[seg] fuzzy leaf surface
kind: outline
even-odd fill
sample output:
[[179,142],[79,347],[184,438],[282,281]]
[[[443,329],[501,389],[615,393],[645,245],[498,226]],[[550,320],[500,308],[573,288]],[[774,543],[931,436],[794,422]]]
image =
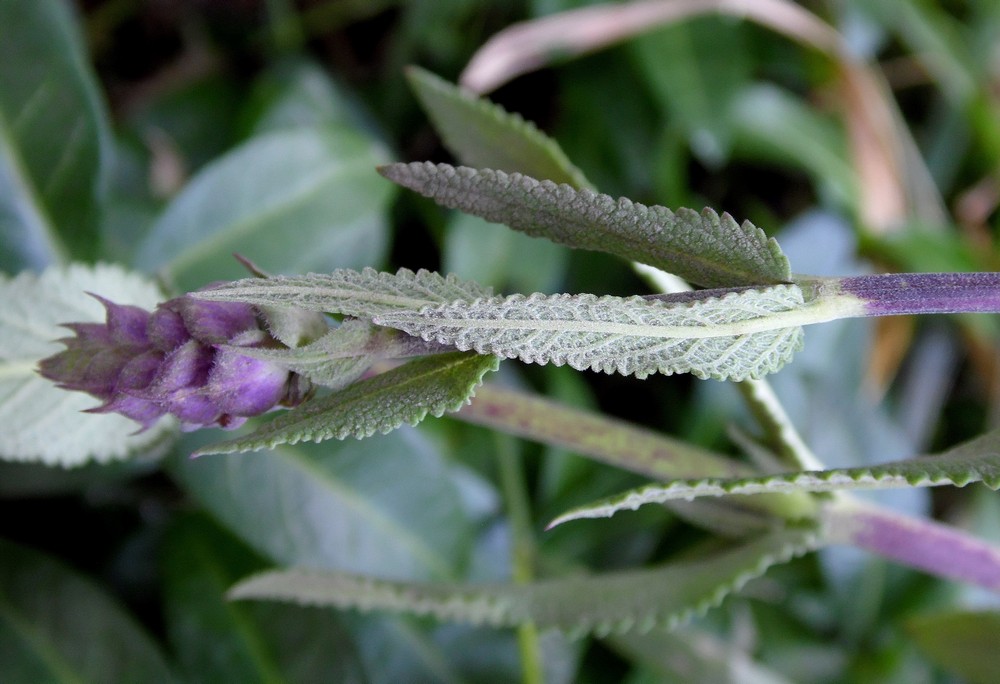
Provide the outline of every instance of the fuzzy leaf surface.
[[668,374],[690,372],[701,378],[740,380],[759,377],[780,369],[802,345],[802,326],[770,326],[767,317],[803,307],[802,291],[796,286],[788,285],[730,293],[723,296],[676,301],[589,295],[521,295],[488,298],[414,311],[389,312],[376,316],[375,322],[433,341],[483,353],[535,363],[567,364],[576,369],[645,377],[654,373]]
[[555,519],[549,527],[576,519],[609,517],[622,510],[634,510],[646,504],[659,504],[675,500],[690,500],[698,497],[778,493],[900,488],[950,485],[961,486],[980,481],[993,490],[1000,488],[1000,429],[986,434],[939,455],[925,456],[872,466],[833,469],[821,471],[806,471],[758,477],[679,479],[665,484],[647,485],[571,510]]
[[288,276],[242,279],[214,289],[192,293],[195,297],[216,301],[234,301],[266,306],[293,306],[305,309],[369,319],[381,313],[399,310],[417,309],[460,301],[471,301],[492,295],[492,290],[473,282],[420,269],[415,273],[407,269],[401,269],[394,274],[366,268],[361,271],[338,269],[328,274],[311,274],[296,277]]
[[231,597],[240,599],[257,598],[363,610],[385,610],[431,616],[444,620],[503,627],[533,623],[541,629],[556,628],[576,635],[621,633],[634,629],[645,632],[657,626],[673,627],[720,603],[724,597],[771,567],[818,547],[818,535],[808,530],[781,530],[702,559],[675,563],[655,568],[546,580],[528,584],[472,585],[468,584],[391,582],[363,576],[295,569],[263,573],[239,583],[230,592]]
[[541,132],[534,124],[471,92],[450,83],[423,69],[412,67],[406,71],[408,82],[447,148],[464,165],[475,168],[488,168],[511,172],[519,172],[537,178],[570,185],[577,188],[591,187],[583,173],[569,160],[556,141]]
[[349,437],[360,439],[379,433],[385,434],[406,423],[414,425],[424,419],[429,413],[437,417],[460,408],[467,403],[485,374],[497,368],[500,361],[495,357],[454,352],[421,358],[366,380],[352,384],[339,392],[311,401],[268,422],[250,434],[200,449],[197,454],[245,452],[305,441],[318,442],[333,438],[342,439]]
[[531,235],[576,248],[602,251],[663,269],[690,282],[707,287],[780,284],[791,280],[790,265],[775,241],[747,221],[741,224],[727,214],[719,215],[709,208],[699,213],[689,209],[672,210],[659,206],[648,207],[624,198],[613,197],[516,173],[422,162],[393,164],[379,168],[382,175],[447,207],[460,210]]
[[35,371],[40,360],[64,349],[57,339],[67,336],[68,330],[61,325],[68,322],[103,322],[106,314],[100,303],[86,293],[92,292],[122,304],[134,304],[151,310],[162,297],[157,287],[145,278],[116,266],[102,265],[94,266],[72,265],[68,267],[53,267],[40,274],[24,272],[11,279],[0,276],[0,297],[4,302],[0,312],[0,418],[0,459],[72,467],[91,461],[105,462],[122,458],[163,438],[170,429],[171,421],[162,421],[149,430],[136,434],[137,423],[117,414],[90,414],[82,412],[97,405],[101,401],[81,392],[62,390]]

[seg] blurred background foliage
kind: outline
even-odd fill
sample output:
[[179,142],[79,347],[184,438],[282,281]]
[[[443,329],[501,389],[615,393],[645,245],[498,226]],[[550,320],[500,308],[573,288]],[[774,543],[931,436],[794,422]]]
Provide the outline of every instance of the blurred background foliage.
[[[228,254],[238,250],[269,271],[290,273],[348,267],[441,269],[509,291],[645,293],[629,266],[599,254],[575,253],[495,229],[395,190],[372,169],[389,160],[450,160],[404,80],[403,67],[415,63],[453,82],[488,38],[512,23],[587,5],[577,0],[300,0],[41,0],[27,13],[22,0],[0,0],[0,221],[0,265],[8,274],[71,261],[117,261],[161,278],[170,293],[243,274]],[[506,580],[512,565],[512,524],[529,528],[540,575],[581,566],[603,570],[677,558],[711,538],[680,510],[657,509],[542,532],[545,522],[567,508],[642,482],[634,476],[576,456],[445,419],[371,440],[288,447],[273,453],[187,459],[211,435],[189,434],[167,454],[146,452],[127,462],[65,470],[0,462],[0,661],[3,681],[366,681],[513,681],[522,677],[515,634],[414,619],[224,600],[227,588],[250,572],[275,565],[303,564],[408,579]],[[667,24],[584,56],[550,55],[546,65],[500,86],[490,97],[552,135],[598,189],[646,203],[715,208],[752,221],[780,239],[796,271],[820,274],[891,270],[932,271],[1000,270],[996,248],[1000,173],[1000,5],[993,0],[814,0],[799,5],[836,32],[835,51],[814,41],[808,23],[789,21],[780,32],[762,22],[712,12]],[[829,549],[772,570],[710,614],[673,633],[572,642],[552,633],[540,636],[543,669],[550,682],[914,682],[989,681],[997,643],[976,638],[996,629],[996,598],[842,549]],[[808,330],[806,349],[773,383],[807,441],[829,467],[888,461],[949,446],[996,425],[1000,410],[995,321],[972,317],[954,320],[845,322]],[[502,381],[662,430],[699,445],[734,452],[732,429],[752,426],[731,386],[671,376],[640,381],[507,363]],[[885,494],[896,508],[935,516],[1000,542],[998,495],[974,488]],[[778,21],[790,3],[745,1],[750,16]],[[11,169],[36,182],[26,200]]]

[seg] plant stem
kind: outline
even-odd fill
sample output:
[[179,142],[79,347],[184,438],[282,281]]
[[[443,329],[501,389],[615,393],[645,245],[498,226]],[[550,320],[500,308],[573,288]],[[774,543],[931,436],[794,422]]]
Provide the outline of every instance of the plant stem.
[[994,272],[975,273],[921,273],[881,274],[836,278],[804,279],[799,282],[804,286],[811,283],[820,298],[850,295],[864,302],[864,316],[879,316],[915,314],[970,313],[1000,313],[1000,273]]
[[929,520],[906,516],[888,509],[852,499],[843,498],[828,504],[821,515],[828,539],[835,543],[844,543],[859,547],[900,563],[935,575],[976,585],[1000,593],[1000,549],[953,527]]
[[[514,440],[505,435],[496,434],[495,438],[498,454],[498,463],[502,490],[511,529],[513,551],[512,556],[512,578],[515,584],[528,584],[533,581],[536,556],[536,548],[532,526],[529,499],[526,487],[522,461]],[[544,684],[541,652],[536,625],[527,621],[519,626],[517,632],[524,684]]]

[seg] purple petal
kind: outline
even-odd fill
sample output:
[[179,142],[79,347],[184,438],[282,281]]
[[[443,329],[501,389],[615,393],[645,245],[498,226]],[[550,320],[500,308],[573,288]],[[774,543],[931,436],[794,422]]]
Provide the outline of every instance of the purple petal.
[[158,349],[164,351],[170,351],[180,346],[190,340],[191,336],[184,324],[183,318],[176,311],[160,306],[154,311],[149,320],[147,331],[150,342]]
[[120,371],[118,378],[118,383],[115,389],[116,393],[126,390],[145,389],[153,382],[164,360],[163,352],[152,350],[131,358]]
[[90,413],[117,413],[136,421],[142,424],[144,430],[149,428],[161,417],[166,414],[165,410],[154,402],[136,397],[120,394],[98,407],[86,410]]
[[149,312],[137,306],[116,304],[102,297],[91,293],[106,309],[106,325],[112,341],[115,345],[130,346],[144,346],[148,345],[146,329],[150,316]]
[[212,365],[212,350],[203,346],[194,340],[190,340],[165,356],[156,377],[144,395],[152,399],[165,399],[169,394],[180,390],[201,387],[207,379]]
[[249,416],[258,415],[271,409],[281,400],[285,392],[289,374],[287,369],[268,362],[241,355],[231,349],[223,349],[217,352],[206,390],[223,412],[237,416]]
[[251,306],[241,303],[204,301],[185,296],[170,301],[162,305],[180,314],[187,329],[193,337],[206,344],[224,343],[243,331],[259,327],[255,311]]

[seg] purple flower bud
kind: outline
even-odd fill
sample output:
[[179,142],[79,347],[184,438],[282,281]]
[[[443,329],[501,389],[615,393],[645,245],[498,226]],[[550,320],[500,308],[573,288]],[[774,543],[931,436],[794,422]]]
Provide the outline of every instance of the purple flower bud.
[[175,415],[187,429],[216,425],[229,429],[240,426],[249,416],[258,415],[279,406],[296,406],[311,394],[310,381],[277,364],[243,355],[238,348],[282,346],[266,330],[255,309],[247,304],[205,301],[184,296],[162,303],[152,313],[135,306],[120,305],[95,296],[106,309],[106,323],[75,323],[66,325],[76,336],[62,339],[67,349],[40,362],[39,372],[65,389],[87,392],[104,402],[90,412],[122,414],[142,424],[144,430],[165,414]]

